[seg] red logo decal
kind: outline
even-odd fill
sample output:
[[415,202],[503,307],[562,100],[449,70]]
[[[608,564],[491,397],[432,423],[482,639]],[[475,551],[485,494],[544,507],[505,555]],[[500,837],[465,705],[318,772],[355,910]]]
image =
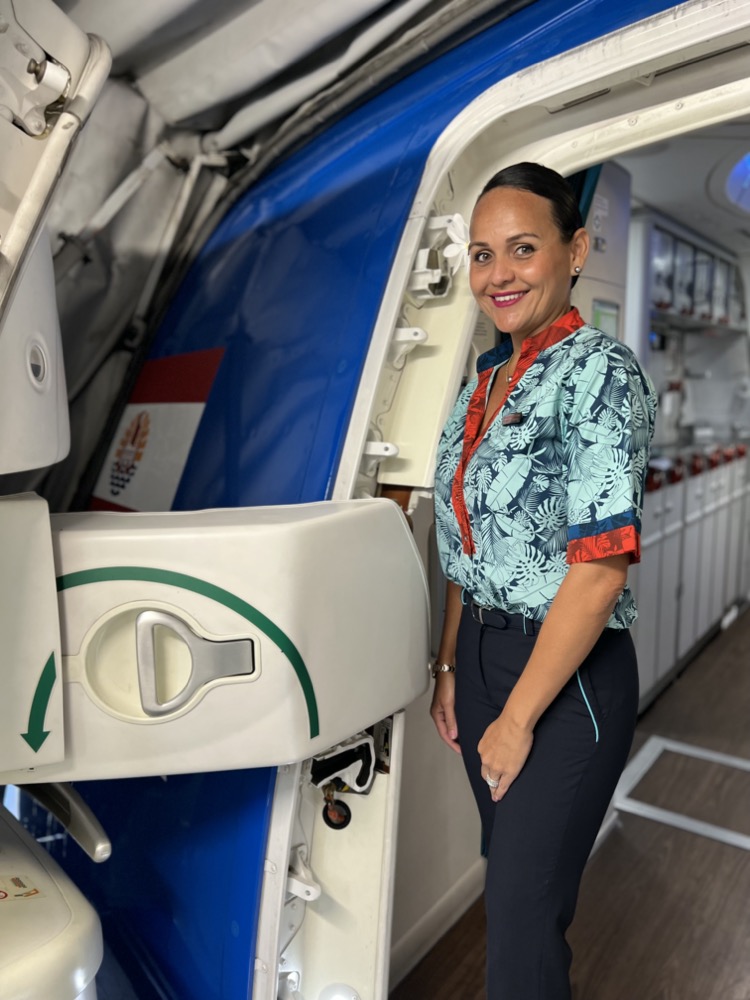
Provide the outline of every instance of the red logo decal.
[[120,439],[110,473],[110,491],[113,496],[117,496],[127,487],[135,473],[144,453],[148,438],[150,426],[150,418],[148,412],[143,410],[130,423]]

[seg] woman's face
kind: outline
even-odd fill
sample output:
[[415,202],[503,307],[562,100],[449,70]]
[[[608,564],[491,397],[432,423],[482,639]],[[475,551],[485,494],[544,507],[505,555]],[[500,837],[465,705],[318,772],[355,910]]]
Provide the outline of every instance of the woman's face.
[[552,205],[547,199],[526,191],[513,188],[495,188],[483,196],[475,207],[471,222],[470,261],[470,286],[479,306],[499,329],[510,334],[516,343],[543,330],[570,309],[570,289],[575,266],[583,267],[588,251],[588,236],[583,228],[577,231],[569,244],[564,243],[552,216]]

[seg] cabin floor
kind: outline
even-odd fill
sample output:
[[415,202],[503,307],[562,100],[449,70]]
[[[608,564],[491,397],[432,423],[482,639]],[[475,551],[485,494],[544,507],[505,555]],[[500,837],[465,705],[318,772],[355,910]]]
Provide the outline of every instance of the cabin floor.
[[[667,746],[630,792],[630,798],[725,830],[728,843],[654,819],[620,811],[615,827],[592,856],[583,879],[577,913],[568,937],[574,952],[572,975],[574,1000],[750,1000],[750,670],[750,610],[745,610],[733,625],[713,638],[640,718],[630,764],[654,745],[653,736],[706,750],[709,758],[694,757]],[[483,905],[480,898],[391,993],[390,1000],[484,1000],[485,935]],[[712,753],[740,758],[734,765],[710,758]]]

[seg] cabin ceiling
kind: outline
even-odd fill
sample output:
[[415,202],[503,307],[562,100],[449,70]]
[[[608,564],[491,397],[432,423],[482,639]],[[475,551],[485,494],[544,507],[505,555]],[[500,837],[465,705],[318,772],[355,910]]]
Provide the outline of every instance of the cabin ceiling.
[[[369,96],[386,82],[528,4],[534,0],[280,0],[150,0],[145,4],[126,0],[56,0],[58,4],[81,29],[105,38],[113,54],[113,77],[130,80],[168,127],[195,129],[203,133],[205,150],[225,149],[251,140],[329,89],[345,87],[351,96]],[[370,86],[362,87],[361,75]]]
[[719,246],[739,255],[750,255],[750,216],[729,201],[725,192],[726,177],[733,165],[750,152],[750,115],[736,120],[652,145],[616,160],[630,173],[632,180],[632,197],[636,203],[652,208],[676,220],[687,228],[708,238]]
[[130,0],[58,0],[59,6],[85,31],[104,37],[113,54],[113,76],[130,79],[168,126],[195,125],[202,129],[222,127],[241,103],[261,103],[258,119],[272,120],[337,76],[404,27],[439,5],[433,0],[349,0],[209,0],[156,0],[135,4]]

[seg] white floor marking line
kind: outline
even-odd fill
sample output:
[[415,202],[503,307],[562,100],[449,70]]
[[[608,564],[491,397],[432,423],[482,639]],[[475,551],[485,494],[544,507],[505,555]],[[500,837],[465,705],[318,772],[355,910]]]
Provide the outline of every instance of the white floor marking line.
[[613,798],[613,805],[616,811],[628,813],[659,822],[692,833],[710,838],[741,849],[750,851],[750,836],[719,826],[691,818],[679,813],[640,802],[629,795],[665,751],[708,761],[750,772],[750,760],[659,737],[650,737],[628,764],[621,777]]

